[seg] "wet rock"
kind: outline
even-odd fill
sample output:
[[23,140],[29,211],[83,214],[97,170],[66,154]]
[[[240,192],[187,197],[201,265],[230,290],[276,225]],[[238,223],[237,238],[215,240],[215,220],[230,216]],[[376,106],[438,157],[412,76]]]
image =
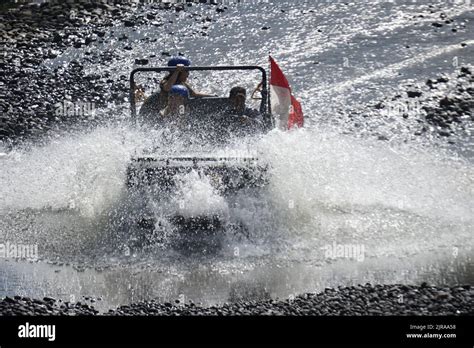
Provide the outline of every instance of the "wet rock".
[[441,77],[437,79],[436,82],[439,83],[445,83],[449,82],[449,79],[445,77]]
[[90,37],[86,37],[84,41],[85,45],[87,46],[96,40],[94,38],[89,36]]
[[[439,135],[443,137],[449,137],[453,134],[451,132],[444,130],[442,130],[438,132]],[[440,123],[442,124],[441,121]]]
[[375,109],[380,110],[385,108],[385,105],[381,102],[380,102],[374,105],[374,107]]
[[454,100],[449,98],[447,96],[443,98],[439,101],[439,106],[442,107],[447,107],[452,106],[456,103],[455,102]]
[[53,34],[53,42],[56,43],[60,43],[63,39],[63,38],[59,33],[55,32]]
[[135,64],[140,65],[146,65],[150,62],[149,61],[148,59],[136,59],[135,62]]
[[429,78],[426,82],[426,84],[430,89],[434,89],[437,88],[433,85],[437,84],[437,82],[430,79]]
[[133,27],[135,26],[135,22],[131,20],[124,20],[123,23],[125,27]]
[[413,98],[420,97],[422,94],[422,92],[418,91],[407,91],[407,95],[409,98]]

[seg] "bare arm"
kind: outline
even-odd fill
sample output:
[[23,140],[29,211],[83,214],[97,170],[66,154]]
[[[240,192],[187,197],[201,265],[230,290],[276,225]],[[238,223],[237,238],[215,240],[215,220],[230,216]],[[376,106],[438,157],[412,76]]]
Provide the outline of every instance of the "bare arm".
[[259,93],[261,94],[263,83],[263,81],[259,83],[254,91],[251,96],[251,99],[257,100],[261,100],[263,98],[256,97],[256,94]]
[[165,92],[169,92],[173,86],[174,85],[176,84],[178,77],[183,68],[182,66],[178,66],[174,72],[172,74],[168,80],[163,84],[162,83],[162,88]]
[[185,85],[188,89],[190,92],[190,96],[194,98],[205,97],[212,97],[215,95],[208,94],[197,92],[188,84],[186,82]]
[[135,102],[139,102],[144,101],[147,99],[145,93],[145,91],[142,85],[139,85],[135,87],[135,88],[134,94]]

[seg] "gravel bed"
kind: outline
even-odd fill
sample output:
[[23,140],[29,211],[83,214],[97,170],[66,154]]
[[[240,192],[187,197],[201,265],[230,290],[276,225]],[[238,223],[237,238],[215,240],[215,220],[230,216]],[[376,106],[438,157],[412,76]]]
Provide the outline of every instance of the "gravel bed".
[[[372,316],[411,315],[474,315],[474,290],[470,285],[451,287],[442,287],[432,286],[424,283],[420,286],[404,285],[373,285],[369,284],[333,289],[327,288],[321,293],[299,295],[291,299],[281,300],[266,299],[256,301],[229,303],[218,306],[205,307],[192,303],[180,303],[178,299],[173,303],[163,303],[152,301],[129,304],[102,314],[114,316],[148,316],[232,316],[263,315],[306,316],[310,315],[323,316]],[[94,299],[88,299],[88,303],[70,303],[48,298],[41,300],[16,296],[12,298],[7,297],[0,301],[0,315],[98,315],[99,313],[93,306]]]

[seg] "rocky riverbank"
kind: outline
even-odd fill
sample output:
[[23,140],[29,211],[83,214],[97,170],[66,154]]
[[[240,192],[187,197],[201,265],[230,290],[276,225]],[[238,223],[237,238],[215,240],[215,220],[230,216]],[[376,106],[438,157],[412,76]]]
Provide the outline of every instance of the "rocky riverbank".
[[[3,90],[0,99],[0,142],[10,143],[36,136],[42,136],[52,130],[56,131],[94,126],[111,120],[108,114],[84,113],[71,116],[66,112],[58,112],[58,105],[92,103],[96,109],[105,109],[109,105],[119,105],[125,109],[128,104],[128,71],[118,78],[105,71],[86,72],[85,64],[105,64],[111,61],[123,59],[123,53],[132,50],[134,46],[158,39],[146,37],[135,42],[124,34],[120,35],[114,33],[115,28],[125,27],[131,30],[141,26],[154,27],[158,33],[166,29],[165,13],[179,13],[186,10],[190,21],[199,24],[184,35],[206,35],[213,18],[194,13],[193,6],[214,6],[216,16],[226,11],[226,6],[187,3],[183,4],[159,4],[122,3],[103,1],[47,2],[2,9],[0,16],[0,42],[5,51],[0,66],[0,84]],[[464,66],[459,68],[454,80],[444,76],[432,76],[423,87],[407,86],[406,95],[396,95],[375,105],[375,109],[384,112],[398,111],[397,118],[408,117],[400,103],[405,97],[417,103],[416,117],[421,125],[413,132],[419,135],[433,128],[434,133],[446,137],[466,127],[473,121],[474,93],[472,67]],[[430,14],[439,12],[439,21],[433,23],[431,30],[447,27],[451,27],[454,36],[458,26],[466,25],[447,17],[440,6],[428,6]],[[66,51],[70,52],[76,50],[84,50],[84,58],[49,69],[44,63],[62,56]],[[136,57],[135,66],[149,65],[152,60],[169,57],[170,53],[165,49],[161,52],[145,57]],[[121,47],[94,49],[95,47],[116,40],[121,43]],[[460,43],[465,48],[467,43]]]
[[[303,316],[308,315],[329,316],[338,315],[348,316],[397,315],[474,315],[474,289],[470,286],[443,287],[433,286],[424,283],[420,286],[402,285],[373,285],[369,284],[333,289],[329,289],[317,294],[303,294],[290,299],[282,300],[265,300],[230,303],[219,306],[203,307],[193,303],[180,303],[178,299],[173,303],[160,303],[155,301],[136,303],[122,306],[103,314],[108,315],[134,315],[189,316],[202,315],[206,316],[285,315]],[[48,298],[41,300],[16,296],[12,298],[4,298],[0,303],[0,315],[97,315],[100,313],[93,307],[94,299],[87,299],[82,303],[70,303]]]
[[444,75],[426,80],[425,85],[418,85],[410,84],[403,86],[406,91],[402,94],[398,94],[380,102],[372,107],[387,116],[405,118],[416,117],[420,128],[416,130],[415,135],[420,135],[426,132],[430,129],[436,134],[443,137],[449,137],[460,132],[467,132],[474,119],[474,76],[471,67],[466,66],[462,66],[449,76]]
[[[0,63],[0,84],[2,88],[0,99],[0,142],[10,142],[29,138],[36,135],[42,135],[51,130],[64,130],[73,127],[92,126],[105,120],[94,114],[75,114],[73,118],[66,112],[57,112],[59,105],[69,102],[76,104],[85,103],[94,103],[94,107],[98,109],[113,104],[128,106],[128,71],[118,79],[112,77],[109,72],[86,73],[83,62],[75,60],[52,69],[45,66],[45,61],[54,59],[70,50],[86,49],[115,40],[123,42],[122,51],[131,50],[134,43],[126,36],[115,37],[111,27],[134,27],[142,25],[148,25],[160,30],[164,23],[163,12],[179,12],[184,10],[184,6],[191,8],[193,4],[175,4],[167,3],[147,5],[146,11],[142,11],[144,5],[139,3],[115,3],[103,0],[95,2],[86,1],[68,2],[47,2],[4,9],[0,14],[0,43],[4,49],[4,54]],[[119,54],[113,48],[98,50],[92,49],[84,52],[85,57],[84,61],[88,63],[106,63],[118,58]],[[192,20],[208,24],[213,19],[190,13]],[[137,57],[135,65],[148,65],[150,57]],[[216,7],[216,14],[224,12],[226,7]],[[207,26],[203,26],[200,35],[206,35]],[[163,57],[171,56],[169,52],[160,52]]]

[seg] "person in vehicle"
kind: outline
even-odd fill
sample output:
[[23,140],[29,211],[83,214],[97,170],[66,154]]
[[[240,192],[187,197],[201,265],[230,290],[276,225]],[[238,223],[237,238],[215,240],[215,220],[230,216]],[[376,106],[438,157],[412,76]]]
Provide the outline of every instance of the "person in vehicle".
[[160,105],[165,106],[167,102],[169,93],[171,89],[174,85],[182,85],[186,87],[189,92],[189,95],[194,98],[203,97],[213,96],[208,94],[198,92],[193,89],[187,82],[189,76],[189,72],[184,68],[191,66],[190,60],[181,56],[177,56],[179,57],[174,57],[168,61],[168,67],[176,67],[176,69],[168,74],[160,83]]
[[171,122],[182,120],[187,113],[187,103],[190,94],[188,89],[182,85],[175,85],[170,89],[168,98],[167,105],[164,109],[160,111],[161,118]]
[[229,96],[230,109],[230,113],[234,115],[241,116],[243,122],[248,118],[258,121],[261,115],[257,110],[246,107],[246,89],[240,86],[236,86],[231,89]]

